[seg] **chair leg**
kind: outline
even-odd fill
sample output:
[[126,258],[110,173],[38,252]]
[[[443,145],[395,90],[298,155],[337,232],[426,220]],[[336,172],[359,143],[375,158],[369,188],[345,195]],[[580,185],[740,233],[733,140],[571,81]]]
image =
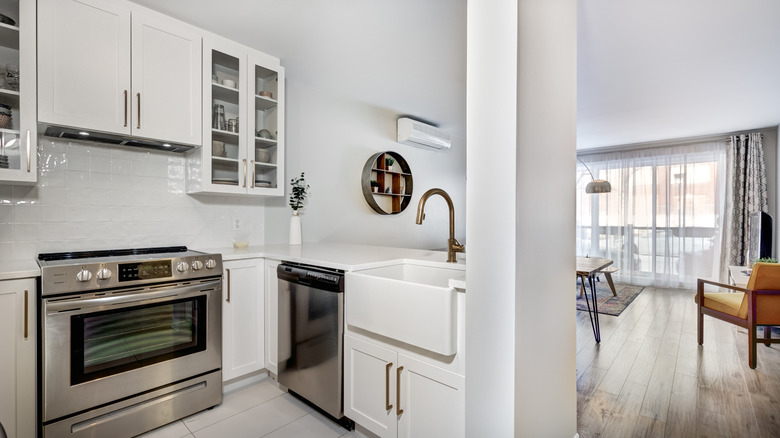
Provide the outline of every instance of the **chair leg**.
[[611,273],[606,272],[604,274],[607,281],[613,294],[613,296],[617,296],[617,295],[614,283],[612,278]]
[[[764,339],[767,340],[771,339],[771,331],[772,327],[770,326],[764,326]],[[769,342],[765,342],[764,345],[768,347],[770,344]]]
[[697,337],[698,343],[699,345],[703,345],[703,329],[704,331],[703,322],[703,318],[704,316],[699,305],[697,308],[698,317],[697,320]]
[[749,365],[751,369],[755,369],[757,361],[757,353],[756,349],[757,343],[757,339],[756,326],[751,326],[753,327],[748,327],[749,343]]

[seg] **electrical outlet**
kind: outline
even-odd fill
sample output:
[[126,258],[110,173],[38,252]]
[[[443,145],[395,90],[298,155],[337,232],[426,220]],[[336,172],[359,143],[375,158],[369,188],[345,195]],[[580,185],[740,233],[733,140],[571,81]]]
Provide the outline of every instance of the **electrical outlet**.
[[240,218],[236,217],[232,217],[232,231],[236,232],[238,231],[242,231],[242,224]]

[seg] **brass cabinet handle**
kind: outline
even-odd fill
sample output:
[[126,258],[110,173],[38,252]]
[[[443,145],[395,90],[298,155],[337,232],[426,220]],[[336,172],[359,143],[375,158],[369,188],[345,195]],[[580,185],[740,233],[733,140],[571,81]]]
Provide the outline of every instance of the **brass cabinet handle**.
[[247,160],[243,158],[244,179],[243,177],[243,187],[246,188],[247,186],[246,180],[247,174]]
[[31,144],[30,131],[29,128],[26,132],[27,154],[27,173],[31,173]]
[[401,415],[404,411],[400,408],[401,388],[401,373],[403,369],[403,366],[399,366],[397,370],[397,376],[396,387],[397,391],[396,396],[396,405],[397,415]]
[[389,383],[390,369],[392,368],[393,364],[394,363],[388,363],[386,366],[386,410],[389,411],[394,407],[390,404]]
[[227,293],[226,302],[230,303],[230,269],[226,269],[227,279]]
[[28,326],[28,309],[29,311],[28,302],[28,294],[29,294],[28,290],[24,290],[24,295],[24,339],[28,339],[29,335]]
[[141,100],[140,93],[137,93],[137,129],[141,129]]
[[255,172],[256,171],[255,166],[255,161],[253,160],[251,161],[252,173],[251,188],[255,188],[255,181],[256,177]]
[[128,104],[128,91],[124,89],[124,127],[128,127],[128,122],[127,118],[128,114],[127,108]]

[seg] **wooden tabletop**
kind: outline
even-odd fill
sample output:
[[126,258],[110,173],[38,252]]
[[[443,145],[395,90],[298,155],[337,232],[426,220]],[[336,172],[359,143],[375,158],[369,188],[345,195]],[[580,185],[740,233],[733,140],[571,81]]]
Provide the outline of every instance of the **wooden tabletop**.
[[612,260],[595,257],[582,257],[578,256],[576,259],[576,270],[578,275],[585,275],[589,276],[594,274],[595,272],[599,271],[612,264],[614,264]]

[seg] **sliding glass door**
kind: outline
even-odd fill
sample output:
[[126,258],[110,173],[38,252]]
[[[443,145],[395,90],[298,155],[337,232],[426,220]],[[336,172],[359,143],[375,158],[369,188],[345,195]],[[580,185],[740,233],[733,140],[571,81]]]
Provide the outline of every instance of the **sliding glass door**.
[[613,190],[606,194],[586,194],[584,188],[591,176],[581,163],[578,169],[577,204],[577,254],[596,256],[612,259],[620,270],[615,276],[620,280],[637,284],[673,287],[692,287],[698,278],[718,279],[720,269],[721,227],[723,223],[725,193],[726,151],[724,141],[689,145],[595,154],[579,157],[586,163],[595,178],[610,181]]

